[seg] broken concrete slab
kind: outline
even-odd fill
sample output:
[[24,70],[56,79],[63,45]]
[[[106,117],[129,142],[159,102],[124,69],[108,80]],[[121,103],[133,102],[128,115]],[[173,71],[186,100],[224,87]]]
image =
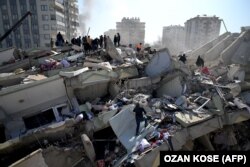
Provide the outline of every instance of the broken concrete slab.
[[104,111],[99,113],[97,117],[94,117],[93,121],[94,123],[94,131],[98,131],[103,129],[111,125],[109,125],[109,121],[117,112],[117,110],[112,110],[110,111]]
[[247,109],[249,112],[250,114],[250,107],[244,103],[243,102],[242,100],[238,98],[234,98],[234,100],[233,101],[236,106],[240,109]]
[[9,166],[10,167],[26,167],[31,166],[44,167],[48,167],[42,154],[42,149],[37,149],[39,150],[34,151],[28,155],[23,158],[22,158]]
[[129,66],[125,67],[120,67],[113,70],[118,74],[119,79],[126,79],[135,77],[139,75],[138,69],[134,66]]
[[133,88],[137,89],[138,88],[152,85],[153,83],[157,83],[162,79],[159,77],[154,78],[146,77],[141,77],[143,78],[130,79],[126,82],[127,88]]
[[[167,144],[168,143],[164,143],[159,147],[155,147],[153,151],[147,152],[147,154],[143,154],[141,155],[136,159],[135,160],[135,166],[138,167],[151,167],[153,166],[155,160],[159,158],[158,155],[160,151],[165,151],[169,150],[169,148]],[[160,163],[155,162],[157,164],[156,166],[160,165],[158,164]]]
[[35,72],[29,71],[27,72],[26,70],[26,72],[18,74],[12,73],[0,73],[0,85],[3,87],[7,87],[20,84],[23,79],[24,78],[28,76],[29,75],[35,74]]
[[176,117],[176,121],[180,123],[183,127],[188,127],[198,123],[203,122],[211,118],[213,114],[209,113],[210,112],[205,113],[198,117],[197,114],[192,113],[194,112],[190,112],[184,111],[186,112],[176,112],[175,117]]
[[86,67],[93,67],[95,70],[95,68],[98,69],[100,68],[107,71],[112,71],[112,67],[109,62],[94,63],[88,62],[84,62],[83,66]]
[[77,61],[78,58],[81,58],[85,56],[83,52],[81,52],[76,54],[75,54],[71,56],[65,58],[66,60],[72,62]]
[[93,144],[92,143],[89,138],[86,134],[82,134],[81,136],[82,144],[83,142],[85,152],[88,157],[92,163],[93,165],[96,157],[96,155]]
[[155,56],[151,59],[147,66],[145,70],[146,74],[151,77],[155,77],[163,74],[172,69],[171,63],[172,63],[169,52],[167,48],[166,48],[157,52]]
[[[109,120],[109,122],[112,128],[116,135],[119,140],[129,153],[136,150],[137,145],[141,139],[143,139],[148,133],[153,131],[153,129],[151,126],[138,136],[135,136],[136,128],[135,114],[134,114],[133,110],[135,106],[136,105],[131,104],[131,105],[124,106],[121,111]],[[141,123],[141,127],[144,126],[144,123]]]
[[190,127],[188,127],[188,131],[191,138],[191,139],[195,139],[211,132],[221,128],[223,127],[223,125],[222,121],[220,117],[214,117],[216,118],[212,118],[206,121],[204,121],[198,124],[194,125]]
[[[1,66],[0,65],[0,70],[2,73],[5,72],[12,72],[19,68],[25,69],[29,69],[30,67],[30,63],[29,59],[25,59],[14,63]],[[32,63],[31,63],[32,65],[34,64]]]
[[240,95],[242,99],[246,102],[246,104],[250,105],[250,91],[247,91],[240,94]]
[[103,61],[95,58],[85,57],[85,61],[87,61],[97,63],[102,63]]
[[214,94],[216,95],[212,96],[212,99],[213,103],[217,109],[217,110],[210,111],[213,112],[215,114],[219,115],[223,115],[224,113],[224,107],[223,102],[219,95],[218,94]]
[[11,139],[5,142],[0,144],[0,154],[11,152],[16,149],[26,146],[36,141],[46,137],[51,139],[55,138],[59,138],[66,135],[67,134],[71,134],[69,133],[73,132],[74,126],[73,128],[74,122],[74,120],[70,119],[68,119],[68,120],[52,124],[45,127],[34,129],[30,131],[29,131],[24,135]]
[[0,50],[0,66],[5,62],[7,62],[11,59],[15,59],[13,55],[13,53],[15,49],[16,48],[11,47],[13,48],[3,49],[5,50]]
[[79,52],[83,50],[83,48],[77,45],[73,45],[72,48],[73,50],[74,48],[74,50]]
[[124,61],[123,59],[117,50],[110,38],[107,38],[106,42],[107,40],[107,45],[106,50],[109,56],[115,60],[117,60],[119,62],[123,63]]
[[[64,83],[63,84],[63,79],[58,76],[53,77],[49,78],[38,81],[28,84],[17,85],[12,87],[9,87],[0,91],[0,103],[1,109],[7,113],[7,115],[12,117],[12,120],[19,120],[24,121],[22,119],[25,115],[29,115],[36,114],[41,111],[50,108],[56,104],[61,104],[67,102],[67,96]],[[25,126],[16,125],[15,131],[9,132],[9,136],[15,137],[20,135],[21,130]]]
[[[80,146],[76,146],[72,147],[73,146],[66,147],[62,147],[50,146],[48,147],[43,149],[42,153],[46,163],[49,166],[47,167],[54,166],[58,166],[71,167],[81,159],[83,159],[81,158],[87,159],[86,155],[83,154],[83,151],[81,147]],[[87,164],[86,165],[87,167]]]
[[97,71],[87,71],[77,76],[72,78],[68,78],[65,80],[66,84],[67,87],[78,88],[83,88],[89,85],[93,85],[99,83],[106,83],[110,81],[112,79],[117,79],[118,77],[117,73],[115,72],[109,72],[105,70],[101,70]]
[[157,96],[159,97],[163,97],[164,95],[168,95],[174,97],[178,97],[182,95],[183,89],[182,85],[181,84],[180,77],[176,76],[178,77],[173,78],[172,80],[166,81],[164,79],[161,81],[161,85],[157,90]]
[[229,65],[229,69],[227,75],[227,76],[230,81],[239,80],[243,82],[245,79],[245,71],[243,69],[242,70],[240,66],[235,65],[231,65],[230,67]]
[[88,71],[90,69],[87,67],[83,68],[82,68],[78,70],[74,71],[61,71],[60,70],[59,75],[67,78],[71,78],[79,75],[84,72]]

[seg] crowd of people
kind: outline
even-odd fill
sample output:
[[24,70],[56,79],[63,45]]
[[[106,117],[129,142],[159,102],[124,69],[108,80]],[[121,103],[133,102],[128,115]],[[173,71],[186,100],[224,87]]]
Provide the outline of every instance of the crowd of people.
[[[90,53],[90,51],[95,51],[99,48],[103,48],[106,49],[107,45],[107,38],[111,38],[109,36],[105,35],[100,35],[99,37],[93,38],[92,39],[90,35],[87,35],[87,36],[80,37],[82,36],[72,38],[70,42],[71,42],[72,45],[76,45],[83,48],[83,49],[86,53]],[[68,42],[67,40],[65,41],[62,34],[59,31],[56,37],[56,40],[55,44],[52,38],[51,39],[51,48],[55,47],[54,46],[54,44],[57,46],[64,46],[68,44]],[[114,36],[113,41],[115,47],[120,47],[121,45],[121,37],[120,33],[116,33]],[[139,54],[142,49],[142,43],[139,43],[134,46]]]

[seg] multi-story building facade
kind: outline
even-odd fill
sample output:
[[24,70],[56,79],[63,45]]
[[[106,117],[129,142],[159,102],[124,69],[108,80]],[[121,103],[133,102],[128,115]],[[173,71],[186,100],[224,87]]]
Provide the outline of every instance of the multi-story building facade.
[[14,46],[18,48],[26,49],[30,48],[39,47],[50,46],[50,41],[51,37],[55,42],[57,33],[59,32],[63,35],[64,39],[70,41],[71,38],[77,36],[77,27],[79,26],[78,17],[78,9],[77,0],[0,0],[0,24],[5,25],[0,27],[0,34],[2,35],[12,27],[25,13],[29,11],[32,13],[31,17],[27,17],[17,29],[13,32],[1,43],[0,47],[5,48]]
[[138,18],[123,18],[121,21],[116,23],[116,29],[117,33],[119,33],[121,37],[121,44],[128,45],[128,44],[132,44],[134,45],[140,43],[144,44],[145,36],[145,22],[140,22],[140,19]]
[[197,15],[199,16],[190,19],[186,21],[185,26],[185,32],[186,30],[185,37],[185,45],[187,49],[195,49],[214,39],[218,37],[220,33],[221,19],[215,16],[209,17],[205,15],[203,16],[201,16]]
[[162,46],[163,46],[168,48],[171,54],[175,54],[175,55],[185,50],[185,30],[184,26],[177,25],[171,26],[173,25],[169,26],[163,27],[162,42]]

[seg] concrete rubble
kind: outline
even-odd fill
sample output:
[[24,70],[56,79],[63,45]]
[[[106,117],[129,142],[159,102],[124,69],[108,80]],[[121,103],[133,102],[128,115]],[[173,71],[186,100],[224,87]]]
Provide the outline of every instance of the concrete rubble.
[[[249,63],[250,58],[246,46],[249,42],[249,30],[238,35],[227,33],[215,40],[191,52],[187,59],[187,64],[183,63],[169,53],[168,48],[149,53],[145,51],[142,56],[137,54],[132,48],[121,46],[117,49],[108,37],[106,49],[100,49],[91,53],[84,53],[80,47],[74,46],[65,49],[66,51],[51,52],[44,50],[38,52],[30,51],[20,58],[10,54],[14,49],[4,53],[3,64],[0,68],[0,153],[2,166],[26,166],[35,162],[39,166],[104,166],[123,166],[150,167],[159,165],[159,150],[171,151],[186,150],[192,151],[205,150],[215,151],[220,150],[240,150],[249,151],[250,147],[249,136],[250,120],[250,78]],[[140,103],[147,113],[148,126],[144,127],[144,123],[141,123],[139,136],[135,136],[136,126],[135,115],[133,111],[136,103]],[[205,68],[194,67],[194,61],[201,54],[205,61]],[[12,62],[6,61],[13,58],[17,60]],[[17,151],[21,152],[17,157]],[[240,54],[240,58],[235,57]]]

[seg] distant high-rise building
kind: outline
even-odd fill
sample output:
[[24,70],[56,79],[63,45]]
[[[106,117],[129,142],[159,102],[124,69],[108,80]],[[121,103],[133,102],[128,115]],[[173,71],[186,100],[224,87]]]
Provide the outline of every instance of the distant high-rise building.
[[28,16],[17,29],[13,32],[2,42],[1,46],[2,48],[13,47],[13,46],[24,49],[36,47],[50,46],[50,41],[51,37],[55,42],[57,33],[60,31],[65,40],[71,41],[69,40],[77,35],[77,29],[79,25],[78,18],[78,9],[77,0],[0,0],[0,24],[4,26],[0,26],[0,34],[2,35],[12,27],[25,13],[29,11],[32,13],[31,17]]
[[173,25],[169,26],[163,27],[162,44],[162,46],[167,47],[169,50],[171,54],[175,54],[175,55],[185,50],[184,45],[185,47],[185,28],[183,26],[177,25],[171,26]]
[[138,43],[143,43],[144,45],[145,33],[145,22],[140,22],[140,19],[138,18],[123,18],[121,22],[117,22],[116,25],[116,29],[117,33],[119,33],[121,37],[121,44],[126,44],[124,45],[132,44],[134,45]]
[[199,16],[190,19],[186,21],[185,26],[185,32],[186,30],[185,37],[185,45],[187,49],[195,49],[214,39],[218,37],[220,33],[221,19],[215,16],[211,17],[205,16],[207,15],[201,16],[197,15]]

